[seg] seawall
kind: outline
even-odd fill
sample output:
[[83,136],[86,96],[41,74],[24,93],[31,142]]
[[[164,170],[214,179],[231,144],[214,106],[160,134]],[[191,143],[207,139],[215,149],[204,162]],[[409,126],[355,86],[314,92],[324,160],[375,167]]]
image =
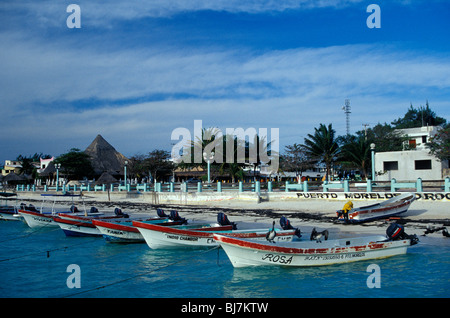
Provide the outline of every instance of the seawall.
[[[253,192],[240,192],[236,191],[216,192],[139,192],[135,191],[129,192],[124,191],[120,192],[111,192],[99,191],[97,192],[81,192],[85,201],[86,200],[113,202],[119,201],[130,201],[154,204],[200,205],[224,202],[242,203],[283,202],[302,202],[311,200],[316,201],[364,201],[368,200],[373,201],[380,201],[389,199],[403,192],[263,192],[259,193]],[[450,192],[415,192],[416,201],[439,202],[450,202]],[[41,200],[43,192],[18,192],[18,200],[25,199]],[[58,197],[57,201],[71,201],[71,197]],[[46,196],[52,192],[45,192]],[[50,198],[47,200],[54,200]]]

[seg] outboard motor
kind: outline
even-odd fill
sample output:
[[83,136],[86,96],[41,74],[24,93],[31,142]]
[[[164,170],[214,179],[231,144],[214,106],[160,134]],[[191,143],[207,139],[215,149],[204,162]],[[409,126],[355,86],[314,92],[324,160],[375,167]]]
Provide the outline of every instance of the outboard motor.
[[328,240],[329,233],[328,230],[326,230],[319,232],[314,228],[313,229],[310,238],[311,241],[314,240],[317,242],[321,243],[323,237],[326,240]]
[[97,213],[98,211],[99,210],[95,207],[91,207],[90,209],[90,213]]
[[295,229],[295,235],[300,238],[302,236],[301,233],[300,229],[296,228],[293,227],[288,219],[284,216],[283,215],[280,219],[280,226],[281,226],[283,230],[288,230]]
[[396,240],[400,240],[409,239],[411,243],[411,245],[417,244],[419,240],[416,235],[409,235],[404,231],[404,227],[402,225],[395,223],[391,223],[393,224],[390,224],[386,231],[386,235],[388,236],[389,240],[395,241]]
[[171,209],[169,218],[173,221],[180,221],[184,223],[186,223],[186,219],[179,216],[179,214],[176,210],[172,210]]
[[157,208],[157,215],[160,217],[166,217],[168,218],[169,216],[165,214],[164,210],[159,208]]
[[228,218],[224,213],[220,212],[217,216],[217,222],[221,225],[223,226],[228,225],[232,225],[233,230],[237,230],[235,229],[237,228],[235,223],[228,220]]
[[117,216],[121,216],[125,218],[128,218],[129,217],[128,214],[123,213],[121,209],[117,207],[116,207],[114,211],[115,215]]
[[77,212],[79,212],[78,208],[74,205],[73,204],[70,208],[70,211],[74,213]]

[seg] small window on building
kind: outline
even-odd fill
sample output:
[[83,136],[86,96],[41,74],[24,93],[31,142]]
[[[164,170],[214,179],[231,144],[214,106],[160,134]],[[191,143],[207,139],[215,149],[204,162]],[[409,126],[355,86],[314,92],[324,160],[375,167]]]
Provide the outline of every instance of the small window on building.
[[424,145],[427,141],[427,136],[422,136],[422,142]]
[[411,139],[410,141],[409,139],[409,147],[412,149],[416,147],[416,141],[415,139]]
[[387,171],[392,170],[398,170],[398,161],[384,161],[383,164],[383,170]]
[[415,163],[415,170],[430,170],[432,169],[432,165],[431,160],[416,160]]

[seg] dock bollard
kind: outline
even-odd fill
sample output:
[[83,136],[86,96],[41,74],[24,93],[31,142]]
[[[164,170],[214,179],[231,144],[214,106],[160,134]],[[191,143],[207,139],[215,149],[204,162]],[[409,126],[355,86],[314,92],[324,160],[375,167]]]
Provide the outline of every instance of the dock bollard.
[[256,193],[260,193],[260,181],[256,181],[255,184],[255,191]]

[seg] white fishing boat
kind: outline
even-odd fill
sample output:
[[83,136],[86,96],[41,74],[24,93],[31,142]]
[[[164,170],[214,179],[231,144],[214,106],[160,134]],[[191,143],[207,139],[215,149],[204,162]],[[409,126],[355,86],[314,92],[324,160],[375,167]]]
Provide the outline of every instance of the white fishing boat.
[[[19,207],[18,212],[24,219],[27,225],[33,228],[36,227],[58,227],[58,224],[54,221],[54,217],[60,213],[64,213],[76,215],[83,215],[87,216],[89,214],[85,211],[79,211],[73,203],[73,199],[77,197],[81,198],[81,195],[71,194],[41,194],[43,200],[40,208],[39,209],[30,204],[31,205],[26,206],[23,204]],[[72,204],[70,209],[55,208],[56,200],[61,197],[72,198]],[[44,207],[44,202],[47,197],[54,197],[53,205],[50,207]],[[96,212],[90,215],[98,216],[104,214],[100,212]]]
[[163,226],[167,226],[180,225],[182,222],[173,221],[163,218],[156,217],[154,218],[138,218],[134,219],[112,220],[107,220],[97,219],[93,220],[93,223],[97,228],[103,236],[107,242],[120,243],[140,243],[145,241],[143,237],[137,228],[133,225],[133,221],[139,221],[145,223],[153,223],[158,224]]
[[166,226],[180,225],[187,223],[186,219],[179,216],[178,212],[174,211],[171,211],[170,215],[166,215],[162,209],[157,209],[157,213],[158,217],[134,218],[129,218],[121,220],[109,220],[97,219],[93,220],[93,223],[103,236],[107,242],[118,243],[140,243],[145,241],[138,229],[133,225],[133,221],[138,221],[146,223],[154,223]]
[[58,213],[58,215],[52,218],[61,229],[62,229],[66,236],[101,236],[102,234],[99,230],[93,223],[94,219],[105,220],[117,220],[127,218],[128,214],[123,213],[120,208],[115,208],[114,214],[108,215],[99,214],[97,209],[95,207],[91,207],[90,212],[85,215],[81,215],[70,213]]
[[346,213],[345,210],[339,210],[335,213],[337,213],[338,221],[349,223],[358,223],[370,221],[378,219],[387,218],[401,214],[406,212],[415,198],[415,195],[412,193],[404,193],[382,202],[370,205],[357,208],[353,208]]
[[21,216],[18,213],[16,206],[8,204],[9,200],[13,199],[17,201],[17,197],[16,199],[17,194],[16,193],[8,192],[0,192],[0,197],[2,201],[4,201],[0,207],[0,220],[12,221],[16,221],[21,220]]
[[93,224],[98,230],[107,242],[126,243],[137,243],[144,242],[144,239],[140,233],[137,228],[132,225],[133,219],[127,219],[114,221],[108,220],[101,220],[97,219],[93,220]]
[[418,242],[417,236],[413,235],[406,235],[402,226],[394,223],[387,230],[387,237],[382,235],[336,239],[324,241],[319,240],[275,243],[250,240],[217,233],[212,237],[224,250],[234,267],[261,266],[295,266],[299,267],[329,265],[334,264],[389,257],[406,253],[408,247]]
[[[157,224],[153,224],[138,222],[133,222],[133,225],[137,228],[144,238],[148,246],[153,249],[168,248],[197,247],[208,247],[217,246],[217,242],[213,238],[214,233],[222,233],[230,236],[242,238],[248,238],[254,240],[265,240],[268,238],[274,241],[292,241],[294,237],[298,233],[298,229],[290,229],[284,230],[282,229],[268,228],[236,230],[234,225],[226,222],[222,223],[190,224],[192,225],[164,227]],[[222,217],[219,215],[218,220]]]

